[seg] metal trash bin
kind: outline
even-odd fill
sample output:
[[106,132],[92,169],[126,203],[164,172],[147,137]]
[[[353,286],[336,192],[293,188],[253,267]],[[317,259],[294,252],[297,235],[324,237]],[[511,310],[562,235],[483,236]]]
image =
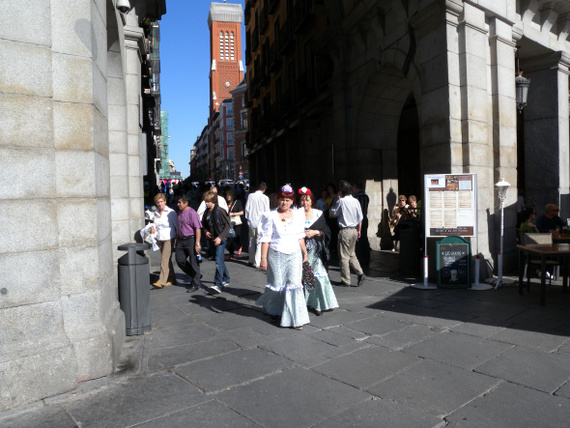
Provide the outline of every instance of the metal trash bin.
[[124,312],[126,321],[126,335],[135,335],[142,334],[151,330],[150,304],[150,284],[149,259],[145,256],[138,253],[138,251],[143,251],[149,248],[149,244],[131,243],[118,246],[118,250],[129,252],[118,259],[118,279],[120,308]]

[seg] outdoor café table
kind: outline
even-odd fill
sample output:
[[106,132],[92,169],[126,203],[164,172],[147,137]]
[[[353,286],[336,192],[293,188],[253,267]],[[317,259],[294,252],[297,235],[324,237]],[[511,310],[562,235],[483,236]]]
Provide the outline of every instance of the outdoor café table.
[[[539,244],[517,245],[519,252],[519,294],[523,294],[523,277],[524,257],[526,252],[528,255],[528,259],[530,260],[531,255],[538,255],[541,259],[541,288],[540,301],[541,305],[545,305],[545,292],[546,286],[545,282],[546,278],[546,262],[547,258],[556,258],[562,261],[561,262],[563,275],[563,289],[565,293],[567,291],[568,275],[568,261],[570,257],[570,244],[564,243],[553,244]],[[530,274],[528,274],[528,287],[530,287]]]
[[553,242],[556,243],[570,243],[570,235],[566,234],[559,234],[553,233]]

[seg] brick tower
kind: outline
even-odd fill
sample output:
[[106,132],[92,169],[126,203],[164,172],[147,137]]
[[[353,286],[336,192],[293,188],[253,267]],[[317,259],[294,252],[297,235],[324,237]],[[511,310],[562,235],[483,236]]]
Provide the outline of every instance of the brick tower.
[[240,84],[243,78],[243,70],[241,40],[241,27],[243,19],[243,11],[241,5],[225,3],[211,3],[208,19],[208,24],[210,31],[210,55],[211,59],[210,80],[210,116],[217,112],[223,100],[231,97],[230,91]]

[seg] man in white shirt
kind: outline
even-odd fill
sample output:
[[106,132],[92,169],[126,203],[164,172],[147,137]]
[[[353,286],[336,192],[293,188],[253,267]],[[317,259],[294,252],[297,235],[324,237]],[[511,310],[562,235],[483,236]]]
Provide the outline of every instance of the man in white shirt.
[[269,199],[265,194],[267,186],[265,182],[261,182],[254,193],[250,194],[248,197],[245,208],[245,217],[248,223],[249,229],[249,264],[257,268],[259,267],[261,260],[261,245],[258,245],[258,227],[262,214],[270,210],[270,203]]
[[362,285],[365,279],[365,276],[356,255],[356,242],[360,238],[363,216],[362,210],[359,201],[352,196],[352,188],[349,182],[345,181],[341,181],[339,185],[338,200],[330,209],[331,215],[336,216],[338,221],[339,229],[337,248],[338,252],[341,281],[340,285],[347,287],[351,285],[350,267],[352,268],[358,276],[358,281],[356,287]]

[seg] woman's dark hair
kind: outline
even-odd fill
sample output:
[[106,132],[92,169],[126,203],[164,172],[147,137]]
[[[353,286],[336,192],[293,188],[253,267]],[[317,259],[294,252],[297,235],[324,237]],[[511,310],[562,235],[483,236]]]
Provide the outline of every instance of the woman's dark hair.
[[333,191],[336,195],[337,191],[337,189],[334,183],[329,183],[327,186],[327,191],[328,193],[328,188],[331,187],[332,187]]
[[235,191],[230,189],[231,190],[226,190],[225,194],[226,198],[229,194],[232,198],[233,201],[234,199],[235,201],[236,197]]
[[530,207],[528,207],[524,209],[521,214],[521,218],[522,222],[524,222],[528,220],[533,213],[535,213],[535,212],[534,208]]

